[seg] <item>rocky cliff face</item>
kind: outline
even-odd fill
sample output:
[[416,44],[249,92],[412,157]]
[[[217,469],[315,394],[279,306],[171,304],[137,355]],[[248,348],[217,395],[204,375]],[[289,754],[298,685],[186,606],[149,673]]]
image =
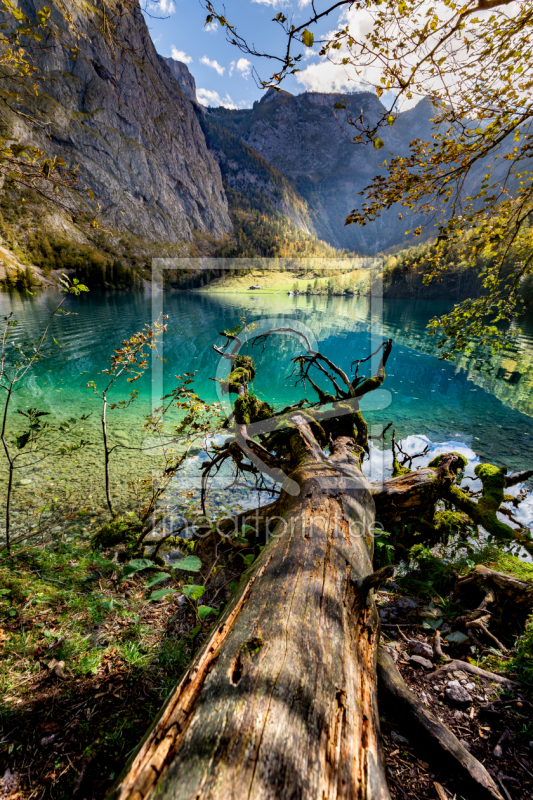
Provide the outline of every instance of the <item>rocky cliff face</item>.
[[308,204],[295,187],[293,182],[284,176],[263,157],[217,121],[217,117],[208,110],[201,121],[208,146],[219,164],[224,180],[225,186],[249,198],[253,195],[263,197],[267,204],[281,213],[300,230],[306,233],[315,234],[313,218]]
[[198,102],[196,92],[196,82],[185,63],[176,60],[172,58],[159,56],[160,60],[167,65],[180,86],[183,93],[192,101],[196,103]]
[[[62,30],[62,41],[80,47],[76,60],[72,60],[70,51],[50,36],[36,55],[36,64],[45,75],[36,104],[26,110],[45,124],[49,137],[39,126],[28,126],[22,131],[20,117],[11,120],[22,137],[61,155],[70,165],[80,164],[80,183],[92,190],[103,206],[105,227],[128,232],[149,242],[169,243],[192,242],[194,232],[218,239],[231,230],[226,198],[218,165],[208,149],[191,100],[195,81],[187,78],[185,65],[175,67],[158,57],[136,0],[132,12],[121,16],[121,4],[105,1],[107,15],[119,14],[115,44],[106,43],[98,32],[102,23],[103,0],[95,0],[91,6],[79,0],[68,0],[76,41],[65,17],[53,7],[52,26]],[[32,17],[41,6],[41,0],[21,0],[20,7]]]
[[[405,226],[398,219],[397,210],[385,214],[375,223],[364,228],[353,225],[344,227],[344,220],[360,199],[357,195],[379,171],[379,165],[391,150],[396,154],[406,153],[413,138],[430,136],[431,104],[422,100],[415,108],[400,115],[396,122],[381,134],[386,147],[378,152],[371,146],[353,145],[354,130],[346,121],[345,113],[338,110],[336,118],[332,107],[344,97],[334,94],[305,93],[297,96],[271,90],[250,110],[236,111],[218,108],[214,113],[221,123],[238,136],[295,184],[313,210],[314,226],[318,236],[336,246],[372,254],[398,243],[404,238]],[[375,95],[367,92],[345,96],[351,116],[358,116],[362,112],[366,122],[371,123],[380,117],[384,109]]]

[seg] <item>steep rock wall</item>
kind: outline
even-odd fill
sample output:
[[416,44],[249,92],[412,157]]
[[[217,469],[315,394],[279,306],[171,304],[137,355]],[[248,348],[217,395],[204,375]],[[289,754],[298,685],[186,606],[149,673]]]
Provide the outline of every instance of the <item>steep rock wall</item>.
[[[137,0],[126,13],[119,3],[105,2],[106,13],[117,21],[114,41],[105,40],[101,33],[103,0],[96,0],[91,6],[76,0],[67,4],[72,17],[71,30],[66,19],[54,5],[51,26],[61,32],[61,45],[50,33],[35,54],[35,63],[43,75],[37,100],[24,110],[45,125],[45,129],[26,123],[23,137],[53,153],[61,154],[70,165],[80,164],[80,185],[86,185],[100,201],[106,226],[131,233],[148,241],[173,243],[193,241],[193,231],[218,239],[232,229],[218,164],[208,150],[193,105],[154,48]],[[21,0],[21,8],[32,18],[41,5],[40,0]],[[80,47],[75,61],[65,44]],[[11,121],[21,134],[21,120],[11,116]],[[4,108],[3,117],[10,117]]]

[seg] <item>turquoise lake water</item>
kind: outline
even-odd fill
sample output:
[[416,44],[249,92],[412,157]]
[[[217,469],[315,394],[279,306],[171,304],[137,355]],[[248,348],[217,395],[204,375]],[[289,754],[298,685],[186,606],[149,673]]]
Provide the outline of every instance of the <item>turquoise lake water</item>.
[[[382,393],[366,400],[365,416],[375,432],[392,421],[399,437],[424,437],[435,446],[456,443],[479,459],[507,465],[511,470],[529,468],[533,463],[533,325],[525,321],[513,352],[480,361],[441,362],[425,330],[428,319],[450,307],[445,303],[406,301],[384,301],[382,314],[364,298],[190,293],[168,292],[157,299],[168,318],[163,347],[164,364],[157,362],[163,370],[164,392],[174,386],[173,375],[196,372],[194,390],[207,401],[217,401],[216,375],[219,358],[211,347],[224,341],[218,332],[234,326],[241,317],[256,323],[271,319],[302,327],[314,337],[321,351],[349,373],[352,360],[366,357],[381,339],[393,337],[394,345]],[[66,308],[77,313],[54,320],[51,333],[62,347],[51,357],[39,364],[16,396],[18,407],[37,407],[62,418],[81,413],[91,414],[83,432],[91,443],[76,459],[68,458],[60,468],[47,463],[35,468],[35,482],[57,482],[59,473],[79,486],[88,486],[101,469],[98,401],[86,386],[90,379],[102,386],[102,373],[113,351],[121,341],[152,321],[154,311],[152,295],[92,292],[79,298],[67,298]],[[254,348],[248,351],[256,358],[257,374],[253,388],[258,396],[281,407],[304,396],[314,399],[310,386],[304,391],[287,378],[291,370],[290,359],[302,351],[301,342],[289,336],[271,337],[263,352]],[[150,370],[134,387],[140,392],[139,400],[129,410],[111,412],[109,419],[112,440],[137,446],[144,441],[140,420],[161,393],[156,374]],[[5,294],[0,295],[0,314],[12,311],[19,324],[14,334],[16,340],[34,339],[57,295],[45,294],[29,299]],[[151,458],[122,451],[113,468],[116,481],[126,482],[128,475],[150,467]],[[125,398],[131,387],[125,384],[110,400]]]

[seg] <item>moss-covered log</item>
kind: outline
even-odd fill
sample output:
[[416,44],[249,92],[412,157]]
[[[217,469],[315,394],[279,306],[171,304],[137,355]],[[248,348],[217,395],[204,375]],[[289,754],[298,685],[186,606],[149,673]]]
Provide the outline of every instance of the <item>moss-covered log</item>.
[[[375,510],[388,531],[407,530],[410,538],[393,544],[407,550],[415,541],[435,542],[467,521],[495,520],[506,480],[502,471],[478,469],[485,488],[479,504],[454,484],[467,461],[457,452],[439,456],[424,469],[412,471],[395,462],[395,477],[371,488],[360,469],[368,444],[367,426],[359,407],[359,399],[382,385],[392,342],[386,340],[374,354],[358,361],[353,379],[323,354],[313,351],[305,335],[286,327],[262,333],[256,340],[264,344],[273,333],[296,333],[304,342],[307,352],[293,360],[298,381],[316,391],[318,402],[302,401],[277,413],[248,388],[256,369],[249,357],[214,348],[233,364],[225,389],[237,395],[234,407],[232,440],[212,449],[213,457],[203,466],[203,502],[209,476],[218,472],[225,461],[231,462],[236,480],[254,478],[256,489],[266,489],[265,475],[282,486],[279,497],[269,508],[271,522],[263,522],[261,513],[248,512],[241,518],[271,536],[186,676],[170,697],[158,720],[112,793],[112,800],[242,800],[326,800],[390,800],[380,749],[376,691],[379,620],[373,598],[373,588],[393,571],[389,568],[374,571],[372,560]],[[376,374],[365,378],[358,376],[359,366],[383,350]],[[493,800],[500,799],[481,768],[479,780]],[[458,511],[439,509],[441,499],[451,498]],[[475,765],[460,751],[466,776]],[[243,340],[225,331],[229,342]]]
[[508,486],[506,476],[507,469],[488,464],[478,464],[475,469],[476,476],[481,480],[483,488],[482,496],[478,501],[474,501],[463,491],[459,487],[451,485],[447,487],[444,497],[456,507],[468,515],[476,525],[483,527],[487,532],[502,542],[511,542],[515,541],[524,547],[533,556],[533,542],[529,530],[524,528],[513,528],[500,520],[497,514],[503,502],[507,499],[504,490]]
[[238,394],[241,388],[247,386],[255,377],[255,364],[252,357],[245,355],[238,355],[233,359],[233,367],[226,380],[221,383],[223,393],[231,393]]
[[379,518],[385,525],[398,521],[421,520],[434,521],[437,503],[442,497],[447,488],[453,485],[458,473],[467,463],[462,455],[454,453],[439,456],[431,462],[427,468],[406,472],[373,487],[372,490]]

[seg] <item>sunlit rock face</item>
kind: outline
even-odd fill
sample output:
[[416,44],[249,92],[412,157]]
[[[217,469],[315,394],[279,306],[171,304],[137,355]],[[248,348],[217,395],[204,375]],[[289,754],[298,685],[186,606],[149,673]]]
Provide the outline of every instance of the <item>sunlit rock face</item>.
[[[307,201],[314,216],[313,225],[318,236],[331,244],[370,255],[407,242],[405,233],[428,221],[427,217],[406,214],[403,221],[397,213],[406,210],[398,205],[383,213],[376,221],[363,226],[343,224],[353,208],[360,207],[364,200],[360,193],[371,183],[374,176],[387,173],[380,165],[393,156],[408,155],[410,143],[415,140],[431,141],[435,131],[431,121],[437,113],[429,98],[423,98],[412,108],[396,116],[393,124],[382,127],[378,133],[385,146],[376,150],[373,145],[353,142],[360,132],[360,123],[371,128],[387,112],[374,93],[363,92],[344,95],[308,92],[295,96],[269,89],[260,101],[255,103],[252,109],[236,110],[217,108],[211,112],[230,130],[238,136],[290,180]],[[465,196],[477,193],[487,169],[489,160],[484,159],[474,166],[464,186]],[[504,179],[508,165],[500,156],[492,176],[497,180]],[[508,152],[514,146],[510,138],[502,144],[500,153]],[[346,100],[346,111],[333,107]],[[433,234],[435,221],[429,221],[428,234]],[[513,189],[516,185],[516,179],[507,184]],[[359,127],[350,124],[350,120],[358,122]]]
[[[372,254],[404,240],[406,226],[398,217],[397,211],[386,212],[377,222],[365,227],[344,225],[346,217],[361,200],[358,194],[380,170],[379,166],[392,150],[396,154],[406,154],[412,138],[430,138],[431,103],[424,99],[414,108],[400,115],[392,126],[387,126],[380,134],[385,146],[378,151],[371,145],[355,144],[356,129],[348,123],[348,117],[363,117],[364,124],[374,124],[386,110],[376,96],[368,92],[346,95],[308,92],[295,96],[288,93],[270,90],[249,110],[217,109],[213,112],[226,127],[238,135],[272,165],[293,182],[314,212],[314,227],[318,236],[336,246]],[[333,109],[334,105],[345,98],[348,112]]]
[[[80,184],[93,192],[105,210],[105,226],[151,241],[175,243],[192,241],[194,231],[218,239],[231,229],[226,198],[218,165],[208,149],[191,99],[195,98],[194,82],[185,65],[172,67],[158,56],[136,0],[133,13],[125,14],[120,3],[106,0],[105,11],[117,24],[114,46],[105,41],[99,32],[103,18],[104,0],[97,0],[91,5],[76,0],[67,4],[73,21],[69,23],[54,4],[51,25],[62,30],[62,46],[50,34],[34,55],[35,63],[45,75],[37,100],[27,99],[27,109],[36,120],[47,122],[46,130],[26,123],[25,138],[64,158],[71,165],[80,164]],[[42,4],[37,0],[20,0],[22,9],[33,18]],[[66,44],[79,47],[75,61]],[[20,119],[13,123],[20,127]]]

